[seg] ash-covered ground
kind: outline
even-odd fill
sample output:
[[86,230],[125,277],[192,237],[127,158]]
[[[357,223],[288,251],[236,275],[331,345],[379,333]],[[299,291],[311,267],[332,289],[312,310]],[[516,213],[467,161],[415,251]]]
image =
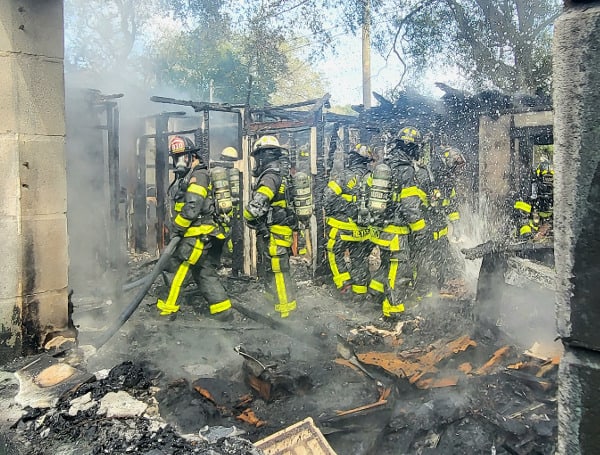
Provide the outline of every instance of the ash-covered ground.
[[[122,453],[167,454],[261,454],[251,444],[310,415],[338,454],[494,453],[499,454],[554,454],[556,435],[556,365],[546,360],[525,356],[518,338],[509,337],[496,325],[483,326],[474,320],[472,299],[431,298],[406,311],[401,323],[391,326],[379,320],[380,310],[372,302],[344,302],[330,284],[314,285],[304,262],[294,261],[294,273],[299,286],[298,310],[282,321],[264,300],[261,282],[222,276],[235,304],[272,318],[274,323],[235,312],[232,322],[221,322],[208,317],[206,306],[191,286],[176,319],[160,316],[155,306],[157,295],[166,292],[159,280],[124,327],[94,355],[78,352],[85,359],[80,367],[102,379],[93,380],[68,393],[49,409],[19,409],[12,403],[3,420],[9,453],[46,454]],[[74,294],[74,320],[80,331],[79,346],[89,345],[108,327],[125,306],[106,302],[90,306]],[[147,406],[136,415],[99,414],[107,394],[126,392],[135,407],[138,401]],[[9,374],[27,362],[23,361],[4,368],[0,392],[5,396],[16,395],[19,385]],[[391,363],[369,361],[382,353],[419,365],[415,374],[394,367]],[[461,338],[461,347],[445,349],[445,345]],[[261,380],[252,387],[248,376],[253,374]],[[145,272],[137,265],[131,270],[132,275]],[[352,363],[360,358],[359,368]]]

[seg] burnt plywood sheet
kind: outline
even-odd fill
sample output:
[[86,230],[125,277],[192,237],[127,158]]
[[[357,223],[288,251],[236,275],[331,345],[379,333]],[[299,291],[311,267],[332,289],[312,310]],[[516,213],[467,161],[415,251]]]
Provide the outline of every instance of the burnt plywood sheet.
[[255,443],[255,446],[260,449],[267,455],[337,455],[327,441],[319,429],[316,427],[312,418],[309,417],[301,421],[275,433]]

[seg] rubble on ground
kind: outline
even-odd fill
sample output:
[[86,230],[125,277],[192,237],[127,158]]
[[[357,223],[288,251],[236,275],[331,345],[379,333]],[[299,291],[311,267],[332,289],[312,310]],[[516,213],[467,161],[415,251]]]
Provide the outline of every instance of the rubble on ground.
[[[302,265],[295,264],[297,280],[304,283],[296,313],[270,327],[236,312],[233,322],[225,324],[211,319],[192,293],[174,320],[158,316],[154,304],[157,297],[150,295],[123,328],[95,355],[88,349],[71,383],[51,404],[31,402],[12,416],[5,434],[19,453],[38,454],[54,453],[235,454],[262,454],[258,443],[309,418],[326,439],[331,451],[341,454],[447,453],[554,454],[557,430],[555,397],[558,356],[535,346],[521,346],[493,326],[480,328],[472,316],[472,301],[431,298],[406,312],[402,320],[391,326],[379,320],[379,310],[370,302],[341,302],[331,285],[312,286]],[[226,285],[236,303],[272,318],[274,311],[263,301],[261,284],[253,280],[229,279]],[[91,344],[98,331],[81,329],[94,323],[74,315],[80,330],[80,345]],[[0,393],[10,399],[12,412],[20,407],[13,402],[20,388],[17,380],[7,380]],[[114,304],[104,312],[104,318],[115,318]],[[65,353],[52,356],[60,366]],[[56,368],[55,373],[66,372],[65,366]],[[26,363],[12,369],[20,372]],[[162,291],[157,284],[152,293]]]

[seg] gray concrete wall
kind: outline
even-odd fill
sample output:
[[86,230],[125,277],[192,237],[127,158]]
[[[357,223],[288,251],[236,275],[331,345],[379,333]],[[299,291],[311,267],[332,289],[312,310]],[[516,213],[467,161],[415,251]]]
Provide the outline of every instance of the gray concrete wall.
[[0,4],[0,164],[3,176],[0,180],[0,291],[0,359],[18,355],[43,341],[47,333],[65,329],[68,323],[67,300],[67,263],[66,193],[63,53],[63,0],[3,0]]
[[559,333],[565,346],[565,353],[559,369],[559,429],[558,454],[600,454],[600,271],[600,2],[596,1],[567,9],[556,22],[553,49],[554,99],[555,119],[554,123],[556,184],[555,211],[555,250],[557,277],[557,313]]

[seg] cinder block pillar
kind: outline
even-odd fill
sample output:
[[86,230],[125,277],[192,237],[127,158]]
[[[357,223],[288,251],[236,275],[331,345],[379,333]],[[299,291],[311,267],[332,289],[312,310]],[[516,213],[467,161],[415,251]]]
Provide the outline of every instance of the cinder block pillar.
[[600,35],[600,2],[569,2],[560,18],[556,21],[553,49],[553,72],[555,119],[554,135],[555,139],[556,192],[555,203],[555,251],[557,278],[557,306],[558,330],[565,346],[565,355],[559,368],[559,437],[557,455],[600,454]]
[[63,0],[2,0],[0,4],[0,167],[2,174],[0,181],[0,324],[0,361],[32,351],[41,345],[49,334],[68,328],[67,277],[68,262],[67,249],[64,97],[63,52]]

